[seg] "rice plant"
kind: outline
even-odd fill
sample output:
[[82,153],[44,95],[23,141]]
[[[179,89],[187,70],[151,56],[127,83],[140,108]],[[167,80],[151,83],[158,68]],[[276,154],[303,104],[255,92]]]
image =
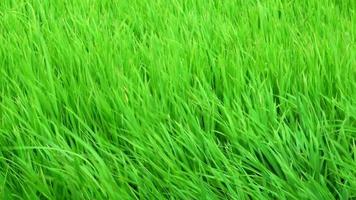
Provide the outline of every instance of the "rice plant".
[[356,0],[224,0],[50,0],[1,0],[0,5],[0,199],[198,199],[280,199],[291,200],[356,199],[356,64],[355,60]]

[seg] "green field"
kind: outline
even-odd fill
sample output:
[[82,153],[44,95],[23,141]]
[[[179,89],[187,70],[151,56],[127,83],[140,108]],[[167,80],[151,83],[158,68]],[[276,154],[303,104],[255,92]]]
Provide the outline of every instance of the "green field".
[[274,199],[299,200],[356,199],[356,1],[348,0],[141,0],[0,0],[0,199],[61,199],[65,200],[126,199],[237,199]]

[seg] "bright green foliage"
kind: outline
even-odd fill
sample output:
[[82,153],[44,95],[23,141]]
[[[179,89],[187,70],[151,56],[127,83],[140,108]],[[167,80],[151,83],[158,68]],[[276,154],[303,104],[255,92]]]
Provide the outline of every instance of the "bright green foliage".
[[350,0],[142,0],[0,0],[0,199],[256,199],[316,200],[331,199],[356,199],[356,32],[356,1]]

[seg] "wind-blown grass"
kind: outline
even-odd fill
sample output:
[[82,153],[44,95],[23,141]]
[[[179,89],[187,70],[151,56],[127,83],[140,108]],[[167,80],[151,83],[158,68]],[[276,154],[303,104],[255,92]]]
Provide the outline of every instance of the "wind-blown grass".
[[49,1],[31,0],[2,0],[0,4],[0,199],[289,199],[356,199],[356,119],[355,0],[307,0],[293,1],[271,0],[262,1],[250,0],[157,0],[153,1],[133,0],[53,0]]

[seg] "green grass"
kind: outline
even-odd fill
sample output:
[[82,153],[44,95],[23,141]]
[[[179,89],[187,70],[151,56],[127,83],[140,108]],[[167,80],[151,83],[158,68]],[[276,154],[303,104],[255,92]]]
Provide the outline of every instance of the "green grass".
[[256,199],[316,200],[331,199],[356,199],[356,64],[355,59],[356,1],[352,0],[244,0],[49,0],[1,0],[0,5],[0,199]]

